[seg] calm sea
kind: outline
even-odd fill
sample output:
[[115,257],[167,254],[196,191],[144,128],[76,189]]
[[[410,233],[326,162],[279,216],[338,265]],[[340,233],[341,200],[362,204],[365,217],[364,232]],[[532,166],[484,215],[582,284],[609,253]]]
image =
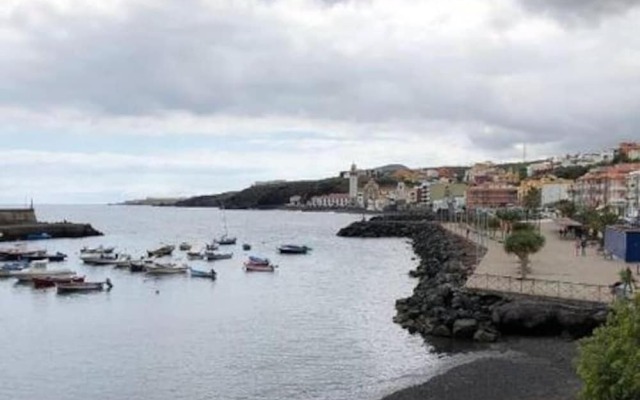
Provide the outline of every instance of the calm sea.
[[[239,237],[233,260],[189,263],[204,270],[214,266],[218,273],[218,281],[176,276],[153,278],[105,267],[82,266],[77,257],[82,246],[111,245],[136,257],[163,243],[203,243],[222,233],[222,216],[220,210],[111,206],[40,206],[36,210],[40,220],[88,222],[105,233],[104,237],[33,242],[36,246],[70,254],[69,260],[59,266],[73,269],[91,280],[111,279],[115,285],[111,292],[66,296],[57,295],[54,290],[37,290],[16,284],[10,279],[0,280],[0,400],[199,399],[378,399],[389,392],[424,380],[447,364],[447,359],[432,354],[419,337],[410,336],[392,321],[395,299],[409,295],[415,283],[406,273],[416,265],[408,242],[398,239],[345,239],[334,236],[338,229],[360,216],[343,214],[272,211],[226,211],[229,233]],[[281,267],[274,273],[244,273],[242,263],[248,254],[240,248],[245,241],[254,247],[250,253],[269,257]],[[315,250],[307,256],[277,256],[275,246],[290,242],[310,245]]]

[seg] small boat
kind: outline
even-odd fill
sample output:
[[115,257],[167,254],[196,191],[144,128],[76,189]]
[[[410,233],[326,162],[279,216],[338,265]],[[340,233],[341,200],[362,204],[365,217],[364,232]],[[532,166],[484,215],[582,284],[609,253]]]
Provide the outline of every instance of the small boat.
[[254,264],[247,262],[245,264],[245,271],[250,272],[274,272],[276,266],[271,264]]
[[22,244],[9,248],[0,249],[0,260],[5,261],[10,261],[23,260],[28,257],[46,253],[46,251],[41,249],[30,249],[26,248],[23,244]]
[[28,268],[29,262],[25,260],[21,260],[23,261],[19,261],[7,262],[1,265],[0,266],[0,270],[9,271],[19,271]]
[[226,235],[224,235],[219,238],[215,240],[215,244],[216,243],[219,245],[235,245],[237,241],[237,238],[233,237],[230,237]]
[[188,251],[187,254],[187,258],[191,260],[205,259],[205,253],[201,251]]
[[205,257],[207,261],[211,261],[220,260],[230,259],[233,257],[233,253],[217,253],[212,251],[208,251],[206,252],[205,253]]
[[242,245],[243,250],[247,251],[251,250],[251,245],[246,243]]
[[210,251],[216,250],[220,248],[219,247],[215,240],[212,243],[208,244],[205,245],[205,250]]
[[84,263],[90,265],[99,266],[112,265],[116,266],[124,264],[126,267],[131,261],[131,256],[117,253],[104,253],[96,254],[98,253],[80,257]]
[[270,260],[267,258],[258,257],[254,256],[249,256],[249,261],[248,259],[247,263],[255,265],[268,265],[270,264]]
[[148,256],[151,257],[157,257],[170,256],[175,249],[175,246],[171,245],[164,245],[159,248],[152,250],[147,251]]
[[57,289],[57,293],[61,294],[64,293],[79,293],[86,292],[103,291],[106,285],[107,290],[110,290],[113,286],[110,279],[106,278],[105,282],[81,282],[59,283],[56,284]]
[[26,235],[25,240],[42,240],[51,239],[52,237],[51,235],[45,232],[40,232],[38,233],[31,233]]
[[187,251],[191,249],[192,248],[191,244],[190,244],[186,242],[182,242],[181,244],[180,242],[179,249],[181,251]]
[[73,283],[84,282],[85,276],[47,276],[45,277],[33,278],[32,281],[34,288],[38,289],[43,288],[54,287],[58,283]]
[[216,271],[213,268],[209,271],[204,271],[192,269],[190,269],[190,273],[191,277],[208,278],[214,280],[216,279],[217,275]]
[[66,276],[68,277],[77,275],[75,272],[67,269],[51,270],[39,268],[33,269],[29,268],[21,271],[15,271],[10,274],[10,276],[16,278],[20,282],[29,282],[35,278],[39,278],[55,276]]
[[15,261],[13,262],[9,262],[5,263],[0,266],[0,278],[12,277],[14,272],[25,270],[24,269],[28,268],[29,263],[25,261]]
[[37,259],[39,260],[34,260],[29,262],[29,268],[38,269],[44,269],[46,268],[48,264],[48,260],[46,259]]
[[54,253],[56,254],[48,254],[47,257],[50,262],[60,262],[65,261],[65,260],[67,257],[67,255],[63,253],[59,252]]
[[130,262],[129,265],[129,270],[134,273],[137,272],[144,272],[146,271],[148,266],[154,265],[154,261],[150,259],[138,259],[140,260],[135,260]]
[[287,244],[279,247],[278,250],[281,254],[307,254],[311,249],[311,248],[305,245],[299,245]]
[[105,247],[101,245],[99,247],[91,248],[87,247],[83,247],[80,251],[81,254],[85,254],[98,253],[106,254],[113,253],[115,249],[115,247]]
[[181,274],[185,273],[190,268],[186,265],[178,265],[174,263],[154,263],[146,267],[146,273],[153,275],[160,275]]

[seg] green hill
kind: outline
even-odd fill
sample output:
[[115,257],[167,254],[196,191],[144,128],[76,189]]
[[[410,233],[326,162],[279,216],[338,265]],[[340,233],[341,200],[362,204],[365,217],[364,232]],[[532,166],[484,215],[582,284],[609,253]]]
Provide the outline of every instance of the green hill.
[[174,206],[183,207],[224,207],[228,209],[262,209],[277,208],[288,204],[291,196],[300,195],[303,202],[314,196],[335,193],[348,193],[348,180],[340,178],[331,178],[316,181],[295,181],[253,186],[238,192],[231,192],[214,195],[197,196],[176,202]]

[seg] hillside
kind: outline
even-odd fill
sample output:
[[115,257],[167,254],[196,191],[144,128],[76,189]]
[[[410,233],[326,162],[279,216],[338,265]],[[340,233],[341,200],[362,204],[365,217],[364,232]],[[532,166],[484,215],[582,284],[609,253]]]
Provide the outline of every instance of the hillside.
[[264,185],[253,186],[238,192],[231,192],[215,195],[198,196],[176,202],[174,206],[183,207],[219,207],[223,205],[228,209],[264,209],[281,207],[289,202],[290,198],[295,195],[301,195],[303,202],[313,196],[334,193],[348,193],[348,180],[340,178],[331,178],[316,181],[296,181],[286,182]]

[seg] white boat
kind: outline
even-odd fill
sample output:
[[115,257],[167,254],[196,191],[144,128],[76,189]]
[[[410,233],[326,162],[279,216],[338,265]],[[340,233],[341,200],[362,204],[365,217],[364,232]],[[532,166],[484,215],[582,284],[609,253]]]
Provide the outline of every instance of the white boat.
[[60,277],[67,277],[71,278],[77,274],[75,272],[68,269],[60,269],[50,270],[41,268],[33,269],[29,268],[21,271],[16,271],[11,274],[11,276],[16,278],[20,282],[27,282],[33,280],[33,278]]
[[189,268],[186,264],[179,265],[175,263],[158,263],[156,262],[146,267],[146,274],[157,275],[182,274],[187,272]]
[[47,268],[48,262],[47,258],[42,260],[34,260],[29,263],[29,268],[36,269],[43,269]]
[[81,254],[109,254],[114,252],[115,248],[116,247],[105,247],[101,245],[99,247],[91,248],[87,247],[83,247],[80,251]]

